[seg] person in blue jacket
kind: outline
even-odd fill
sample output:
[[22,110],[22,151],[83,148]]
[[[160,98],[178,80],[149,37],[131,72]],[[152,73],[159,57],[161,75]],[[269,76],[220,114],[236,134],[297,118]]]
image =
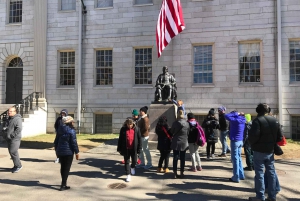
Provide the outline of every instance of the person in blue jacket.
[[62,118],[63,125],[59,126],[58,128],[56,137],[54,142],[55,146],[56,155],[58,156],[61,166],[61,167],[60,171],[62,180],[60,188],[60,191],[67,190],[71,188],[67,185],[67,179],[69,174],[73,159],[74,155],[75,152],[77,161],[79,158],[79,152],[74,125],[74,121],[72,117],[71,116],[67,116]]
[[243,144],[243,137],[245,126],[246,120],[244,114],[245,113],[238,113],[237,111],[233,111],[225,115],[225,117],[230,123],[230,130],[231,150],[231,159],[233,166],[233,175],[229,180],[233,182],[238,182],[245,179],[244,171],[242,163],[241,155],[241,151]]

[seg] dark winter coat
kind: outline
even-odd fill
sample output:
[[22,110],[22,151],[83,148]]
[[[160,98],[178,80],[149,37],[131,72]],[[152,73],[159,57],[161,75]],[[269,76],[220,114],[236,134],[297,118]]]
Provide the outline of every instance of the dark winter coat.
[[219,114],[219,123],[220,125],[219,130],[221,131],[225,131],[229,130],[229,123],[225,118],[225,114]]
[[[127,155],[127,139],[126,132],[128,129],[128,128],[125,124],[120,130],[119,138],[118,143],[117,151],[122,155]],[[135,152],[135,153],[139,154],[142,148],[141,137],[141,133],[139,128],[134,124],[134,136],[133,149]]]
[[178,120],[173,123],[170,131],[173,135],[171,146],[171,149],[174,150],[183,151],[187,149],[188,147],[188,142],[189,128],[190,130],[189,124],[186,120],[182,119]]
[[206,139],[208,143],[217,143],[218,141],[218,134],[217,129],[219,129],[219,122],[217,118],[208,116],[203,122],[201,126],[204,128],[205,134]]
[[13,116],[8,118],[4,125],[2,132],[3,138],[7,140],[13,140],[11,139],[20,140],[22,136],[22,117],[20,114],[16,114]]
[[[157,125],[155,129],[155,133],[157,134],[158,138],[157,149],[162,151],[167,150],[171,150],[171,139],[169,138],[168,137],[162,128],[162,126],[161,125]],[[172,133],[171,135],[170,129],[166,124],[164,127],[167,132],[172,139]]]
[[252,124],[251,120],[250,122],[246,123],[244,131],[243,142],[243,146],[248,147],[250,147],[250,143],[248,139],[249,135],[248,134],[250,129],[251,129]]
[[67,109],[63,109],[62,111],[61,109],[60,115],[56,120],[55,124],[54,125],[55,131],[57,131],[59,127],[59,126],[63,125],[61,113],[63,112],[67,115],[65,116],[68,116],[68,112]]
[[250,130],[249,131],[249,141],[251,145],[252,150],[255,151],[263,153],[273,153],[274,151],[274,147],[275,143],[281,141],[283,136],[280,124],[277,120],[277,119],[271,116],[260,115],[252,121],[252,126]]
[[74,153],[77,154],[79,153],[78,145],[77,142],[75,129],[64,124],[58,128],[55,140],[54,142],[55,146],[56,155],[59,156],[64,156],[73,155]]
[[188,143],[196,143],[199,137],[199,132],[196,126],[196,121],[194,120],[192,121],[188,121],[190,128],[189,134],[188,137]]

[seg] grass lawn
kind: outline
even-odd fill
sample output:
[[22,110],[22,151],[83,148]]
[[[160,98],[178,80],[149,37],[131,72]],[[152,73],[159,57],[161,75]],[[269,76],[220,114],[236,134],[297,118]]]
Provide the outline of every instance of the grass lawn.
[[[118,138],[119,134],[77,134],[77,140],[80,151],[83,152],[98,146],[108,140],[114,139]],[[45,134],[41,135],[32,137],[22,138],[21,145],[21,147],[31,148],[38,149],[54,149],[54,144],[55,134]]]

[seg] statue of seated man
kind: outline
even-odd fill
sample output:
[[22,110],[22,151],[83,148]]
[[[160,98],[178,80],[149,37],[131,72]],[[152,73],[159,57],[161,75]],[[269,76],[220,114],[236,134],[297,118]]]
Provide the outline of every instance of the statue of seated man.
[[164,66],[162,70],[163,70],[163,73],[158,76],[155,87],[156,87],[155,96],[155,101],[172,101],[172,99],[176,99],[177,94],[176,91],[176,81],[173,75],[169,74],[168,71],[168,67],[166,66]]

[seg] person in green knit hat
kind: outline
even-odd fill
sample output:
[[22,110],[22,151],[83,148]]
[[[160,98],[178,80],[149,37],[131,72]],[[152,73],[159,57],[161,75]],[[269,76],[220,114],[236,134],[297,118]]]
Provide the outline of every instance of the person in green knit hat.
[[243,141],[244,152],[246,157],[246,161],[247,167],[244,168],[244,170],[248,171],[252,171],[254,169],[253,160],[253,152],[251,148],[251,146],[248,139],[248,133],[251,128],[252,123],[251,118],[251,114],[245,114],[246,123],[244,131],[244,143]]

